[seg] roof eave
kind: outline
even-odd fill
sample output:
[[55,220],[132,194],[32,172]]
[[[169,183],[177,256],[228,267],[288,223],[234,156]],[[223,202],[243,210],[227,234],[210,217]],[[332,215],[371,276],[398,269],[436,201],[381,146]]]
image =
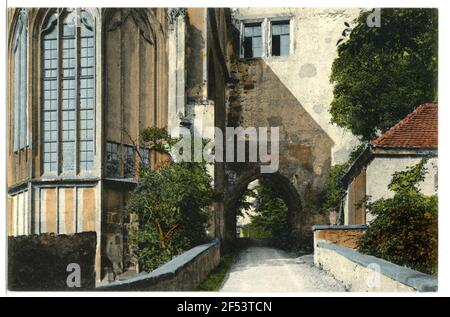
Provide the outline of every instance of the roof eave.
[[371,144],[371,147],[373,151],[374,155],[380,156],[383,155],[397,155],[395,156],[401,155],[420,156],[433,155],[437,155],[438,149],[437,147],[413,147],[391,146],[386,146]]
[[376,145],[369,143],[362,153],[357,157],[353,163],[341,177],[340,182],[343,188],[347,188],[351,181],[361,169],[362,167],[367,165],[372,160],[376,157],[382,157],[386,156],[393,157],[407,156],[418,157],[428,157],[426,156],[436,157],[438,154],[438,148],[425,148],[403,147],[389,147]]

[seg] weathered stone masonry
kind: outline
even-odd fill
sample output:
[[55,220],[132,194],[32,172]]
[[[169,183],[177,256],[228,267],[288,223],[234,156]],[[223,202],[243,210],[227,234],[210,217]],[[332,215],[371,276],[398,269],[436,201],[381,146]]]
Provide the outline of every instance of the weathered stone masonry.
[[[232,61],[231,74],[234,81],[229,86],[228,126],[257,127],[280,127],[280,167],[278,173],[264,176],[276,184],[288,205],[293,242],[298,248],[312,248],[312,237],[311,226],[315,224],[327,224],[329,220],[327,216],[318,212],[321,193],[331,165],[345,161],[351,148],[357,140],[347,132],[331,124],[327,110],[332,99],[332,87],[329,81],[332,62],[337,54],[336,42],[340,37],[344,22],[349,22],[358,14],[359,10],[304,9],[300,8],[272,9],[253,8],[245,9],[241,8],[233,10],[233,20],[236,32],[234,57]],[[239,164],[229,164],[226,171],[228,176],[227,198],[225,201],[227,237],[232,240],[235,225],[235,203],[249,182],[261,177],[258,166]],[[270,26],[272,21],[289,20],[290,32],[289,54],[285,56],[270,56]],[[253,23],[260,23],[262,36],[262,57],[247,59],[242,58],[242,38],[243,26],[246,22]]]

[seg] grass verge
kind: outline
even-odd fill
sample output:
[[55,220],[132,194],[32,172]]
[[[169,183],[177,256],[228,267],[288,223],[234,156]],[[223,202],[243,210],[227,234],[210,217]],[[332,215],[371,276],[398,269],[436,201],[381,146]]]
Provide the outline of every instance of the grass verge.
[[218,266],[208,275],[207,279],[200,284],[196,290],[199,291],[218,291],[222,285],[226,275],[230,269],[232,262],[233,256],[229,254],[223,256]]

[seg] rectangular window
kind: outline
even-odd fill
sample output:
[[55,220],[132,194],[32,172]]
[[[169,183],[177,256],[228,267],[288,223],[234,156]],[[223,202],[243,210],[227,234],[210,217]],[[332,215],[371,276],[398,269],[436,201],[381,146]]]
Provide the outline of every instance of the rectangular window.
[[262,47],[262,40],[261,23],[245,23],[244,26],[244,36],[243,40],[244,58],[250,58],[261,57],[263,52]]
[[127,178],[134,178],[135,176],[134,170],[135,162],[135,148],[132,146],[124,146],[124,177]]
[[290,25],[289,21],[272,21],[271,24],[271,34],[272,38],[271,55],[274,56],[285,56],[289,55],[290,47]]
[[106,145],[106,175],[110,177],[120,177],[119,161],[120,149],[120,145],[117,143],[107,142]]
[[143,147],[141,147],[140,150],[140,157],[142,166],[146,167],[147,169],[150,165],[150,149]]

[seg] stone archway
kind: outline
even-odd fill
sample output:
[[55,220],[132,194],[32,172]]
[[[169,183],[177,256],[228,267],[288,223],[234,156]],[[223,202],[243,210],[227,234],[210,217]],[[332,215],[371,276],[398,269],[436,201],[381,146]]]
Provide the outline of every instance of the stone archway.
[[236,239],[236,219],[237,205],[238,201],[250,183],[259,179],[263,179],[274,185],[273,187],[287,205],[288,209],[289,236],[293,239],[292,244],[295,248],[307,248],[308,243],[304,244],[305,238],[305,234],[302,230],[303,226],[301,225],[305,219],[303,219],[306,214],[302,210],[302,204],[300,196],[297,189],[293,185],[290,180],[279,172],[268,174],[261,174],[259,166],[254,166],[238,172],[236,171],[229,172],[232,176],[233,181],[229,182],[227,194],[225,201],[224,243],[226,248],[233,246]]
[[313,249],[313,236],[311,227],[316,224],[329,224],[329,217],[325,214],[320,212],[321,200],[327,177],[329,173],[332,160],[332,150],[335,145],[334,141],[325,129],[310,113],[310,109],[306,108],[299,97],[295,96],[269,64],[263,59],[253,59],[249,60],[235,60],[232,64],[234,82],[229,93],[228,125],[246,128],[279,127],[279,168],[277,173],[260,175],[259,166],[255,163],[240,163],[226,164],[225,171],[228,177],[224,202],[224,222],[222,239],[225,245],[234,240],[234,231],[236,226],[235,213],[236,201],[251,181],[263,176],[277,184],[280,191],[289,208],[293,245],[300,249]]

